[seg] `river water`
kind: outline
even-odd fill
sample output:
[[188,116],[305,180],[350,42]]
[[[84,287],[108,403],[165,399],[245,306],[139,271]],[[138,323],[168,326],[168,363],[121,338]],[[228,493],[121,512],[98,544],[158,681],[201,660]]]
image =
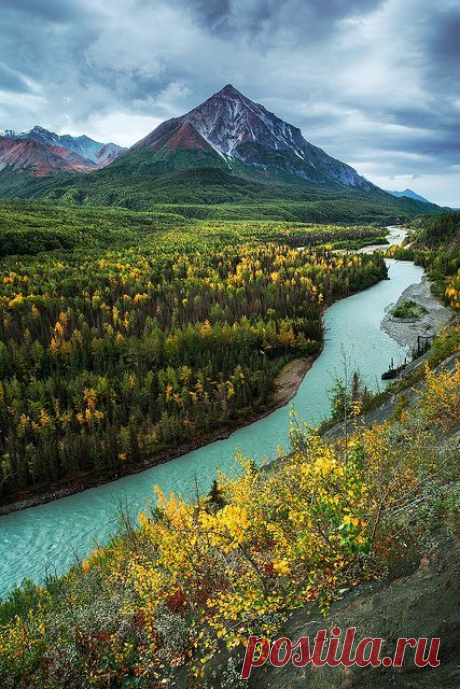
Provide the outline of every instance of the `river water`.
[[[0,595],[27,577],[39,583],[48,574],[63,573],[79,558],[85,558],[98,542],[103,544],[117,530],[117,515],[121,503],[128,505],[132,513],[136,514],[154,499],[153,486],[158,485],[166,492],[177,491],[186,496],[194,494],[197,485],[200,492],[208,491],[219,467],[228,473],[239,470],[234,458],[237,450],[250,457],[258,464],[275,458],[279,449],[288,450],[290,407],[294,407],[300,420],[315,424],[327,417],[330,409],[329,392],[336,376],[343,377],[345,358],[349,371],[359,370],[369,388],[374,390],[383,386],[379,376],[388,368],[391,358],[396,366],[404,360],[408,352],[379,328],[386,311],[408,286],[421,280],[424,271],[412,263],[388,260],[390,280],[384,280],[365,291],[342,300],[326,310],[324,318],[326,337],[323,351],[308,372],[290,406],[275,411],[266,417],[236,431],[227,439],[215,442],[169,462],[128,477],[47,504],[11,514],[0,518]],[[389,228],[395,243],[401,241],[397,228]]]

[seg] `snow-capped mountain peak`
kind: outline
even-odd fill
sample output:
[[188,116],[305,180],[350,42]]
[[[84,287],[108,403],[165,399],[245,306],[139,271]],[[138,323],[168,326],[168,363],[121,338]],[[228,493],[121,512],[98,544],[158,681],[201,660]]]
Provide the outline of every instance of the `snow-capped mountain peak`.
[[223,89],[183,116],[166,121],[144,139],[133,147],[134,151],[150,147],[154,153],[166,145],[170,153],[180,146],[190,149],[209,147],[231,168],[233,159],[243,166],[248,166],[265,177],[272,177],[287,181],[290,177],[316,184],[327,185],[331,183],[357,187],[367,191],[373,189],[373,185],[363,178],[351,167],[329,156],[323,151],[305,140],[300,129],[284,121],[261,105],[249,99],[231,84],[227,84]]

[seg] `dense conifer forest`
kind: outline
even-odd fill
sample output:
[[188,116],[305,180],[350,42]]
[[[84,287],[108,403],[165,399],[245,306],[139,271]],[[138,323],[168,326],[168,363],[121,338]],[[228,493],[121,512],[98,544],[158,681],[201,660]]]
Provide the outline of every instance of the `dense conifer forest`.
[[46,205],[15,202],[0,207],[1,261],[0,280],[0,494],[4,501],[23,489],[39,490],[62,480],[126,468],[167,449],[201,437],[230,422],[242,421],[268,402],[276,374],[289,359],[319,354],[323,337],[321,315],[325,304],[367,287],[386,276],[384,260],[378,256],[334,254],[332,248],[378,241],[383,231],[370,227],[335,227],[276,222],[193,221],[176,214],[66,209]]

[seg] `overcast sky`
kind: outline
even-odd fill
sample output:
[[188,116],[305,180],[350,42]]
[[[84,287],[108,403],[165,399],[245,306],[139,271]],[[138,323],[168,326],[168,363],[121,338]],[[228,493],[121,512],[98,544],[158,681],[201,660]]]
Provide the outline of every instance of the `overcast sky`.
[[409,187],[440,204],[460,207],[460,0],[213,0],[0,0],[0,129],[24,130],[38,124],[59,133],[86,134],[98,140],[132,145],[165,119],[184,113],[230,82],[249,97],[303,130],[306,139],[346,162],[383,188],[400,190]]

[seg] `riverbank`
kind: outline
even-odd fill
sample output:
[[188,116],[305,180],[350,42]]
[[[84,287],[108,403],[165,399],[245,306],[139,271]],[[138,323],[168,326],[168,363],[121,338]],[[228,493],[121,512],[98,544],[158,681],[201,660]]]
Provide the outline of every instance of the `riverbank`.
[[4,516],[12,513],[41,505],[106,484],[129,475],[137,474],[147,469],[180,457],[188,453],[215,442],[229,438],[235,431],[267,416],[274,411],[287,405],[295,395],[306,374],[315,360],[320,355],[321,349],[317,355],[306,358],[294,359],[287,363],[278,374],[275,381],[275,391],[267,402],[243,420],[234,420],[215,430],[192,441],[163,452],[139,463],[127,465],[125,469],[118,468],[112,472],[107,472],[96,476],[86,475],[67,481],[57,483],[43,491],[39,491],[16,496],[14,500],[0,505],[0,516]]
[[[381,325],[382,329],[401,346],[408,347],[410,352],[417,345],[418,337],[431,338],[438,334],[443,326],[447,324],[453,315],[453,311],[439,302],[431,293],[431,283],[424,275],[421,281],[406,288],[395,304],[390,305]],[[417,318],[396,318],[391,314],[397,307],[401,307],[406,302],[413,302],[425,311]]]
[[[363,436],[362,454],[367,461],[350,463],[355,492],[350,503],[349,483],[339,470],[343,453],[332,444],[299,442],[297,456],[280,467],[275,477],[252,473],[249,493],[245,478],[228,486],[225,496],[233,511],[201,511],[177,498],[164,506],[165,518],[156,521],[146,518],[142,532],[142,550],[134,532],[129,531],[112,546],[86,557],[68,578],[51,579],[45,587],[29,587],[8,599],[2,645],[11,677],[25,677],[25,686],[61,677],[48,659],[57,658],[72,670],[74,685],[85,686],[89,673],[116,684],[119,678],[152,677],[151,667],[163,673],[155,678],[182,689],[195,685],[192,673],[198,662],[203,669],[202,684],[211,687],[229,686],[228,679],[236,678],[248,633],[247,610],[253,603],[254,592],[268,603],[249,623],[267,624],[296,641],[300,636],[313,638],[320,628],[357,627],[356,641],[365,638],[385,638],[381,654],[392,658],[398,637],[441,638],[440,658],[445,680],[456,677],[456,622],[459,530],[455,504],[458,464],[444,452],[444,437],[451,424],[446,422],[443,406],[436,406],[440,382],[448,394],[453,420],[459,407],[457,380],[443,377],[430,381],[426,398],[413,399],[410,411],[393,427],[383,427]],[[397,687],[433,686],[433,678],[418,670],[409,657],[405,667],[388,676],[389,669],[371,669],[376,683],[368,683],[366,671],[340,672],[325,670],[307,677],[290,665],[280,670],[255,671],[251,687],[315,686],[319,687],[381,687],[387,679]],[[141,605],[130,589],[113,585],[129,570],[134,587],[143,592],[146,580],[155,605],[145,623]],[[318,524],[318,504],[323,499],[325,525],[342,544],[325,555],[322,524]],[[236,535],[245,534],[244,551],[235,544],[230,548],[226,530],[221,540],[209,539],[230,523]],[[160,643],[152,650],[151,629],[178,629],[169,646]],[[350,509],[363,527],[342,539],[343,525],[351,521]],[[198,533],[196,549],[176,534]],[[305,491],[318,496],[314,505],[305,500]],[[220,641],[223,635],[233,643],[229,652]],[[202,653],[202,639],[211,640],[209,652]],[[387,463],[379,462],[376,446],[386,455]],[[107,632],[107,620],[114,620],[115,633]],[[243,520],[246,513],[252,515],[249,531]],[[368,494],[381,496],[380,504],[366,498]],[[354,538],[366,548],[347,545]],[[128,630],[130,644],[124,644],[123,630]],[[322,470],[326,461],[331,468],[326,477]],[[184,625],[181,611],[191,612]],[[326,576],[334,566],[337,577]],[[314,470],[302,471],[306,461]],[[365,556],[372,548],[376,558]],[[88,646],[94,651],[88,662]],[[217,648],[225,649],[210,659]],[[206,569],[195,571],[205,561]]]
[[388,226],[387,242],[385,245],[377,244],[365,246],[358,251],[358,253],[365,254],[370,254],[376,251],[384,251],[393,246],[401,246],[404,241],[405,240],[409,230],[403,226]]

